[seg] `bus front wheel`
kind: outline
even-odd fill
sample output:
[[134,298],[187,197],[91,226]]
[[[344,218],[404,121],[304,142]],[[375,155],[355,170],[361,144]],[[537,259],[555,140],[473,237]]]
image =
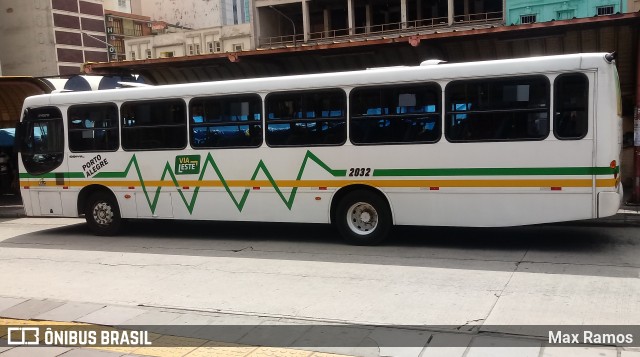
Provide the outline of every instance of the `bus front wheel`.
[[392,226],[392,220],[390,210],[386,201],[380,196],[364,190],[358,190],[349,193],[339,202],[335,212],[334,223],[341,236],[348,242],[355,245],[375,245],[379,244],[387,237]]
[[109,236],[117,234],[121,228],[122,222],[118,205],[116,200],[112,195],[102,192],[96,192],[90,196],[87,202],[85,210],[85,218],[92,232],[97,235],[105,236]]

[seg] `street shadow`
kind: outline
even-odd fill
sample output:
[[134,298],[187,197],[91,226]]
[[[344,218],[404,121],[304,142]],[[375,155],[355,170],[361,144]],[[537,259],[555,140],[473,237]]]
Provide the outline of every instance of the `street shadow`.
[[[430,267],[454,269],[512,271],[522,264],[560,264],[595,265],[599,269],[563,269],[561,274],[620,276],[637,273],[620,268],[631,267],[640,250],[639,242],[627,230],[639,228],[619,227],[596,228],[587,226],[559,224],[501,228],[413,227],[396,227],[385,245],[373,247],[350,246],[344,243],[332,226],[319,224],[299,224],[157,220],[136,220],[128,222],[122,235],[111,237],[93,236],[84,223],[19,235],[0,242],[0,247],[11,247],[84,251],[94,251],[215,257],[228,257],[407,266]],[[547,269],[551,274],[555,269]]]

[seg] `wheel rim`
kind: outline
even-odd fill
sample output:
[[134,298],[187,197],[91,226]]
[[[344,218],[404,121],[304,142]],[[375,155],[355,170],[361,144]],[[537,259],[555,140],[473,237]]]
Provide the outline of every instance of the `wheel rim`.
[[107,226],[113,223],[114,219],[113,220],[114,214],[113,210],[111,205],[106,202],[97,202],[94,206],[92,216],[95,222],[99,225],[103,226]]
[[358,202],[349,207],[347,214],[347,224],[351,231],[359,235],[369,235],[377,228],[379,219],[378,213],[374,207],[370,204],[365,202]]

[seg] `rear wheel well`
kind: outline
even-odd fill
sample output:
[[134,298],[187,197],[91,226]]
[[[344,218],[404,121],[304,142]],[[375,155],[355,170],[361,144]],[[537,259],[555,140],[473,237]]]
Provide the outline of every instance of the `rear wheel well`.
[[[333,223],[335,222],[335,217],[336,209],[342,199],[351,192],[360,190],[367,191],[378,196],[385,201],[389,210],[391,210],[391,206],[389,201],[385,195],[378,189],[371,186],[359,184],[354,184],[356,185],[351,185],[340,188],[333,196],[330,209],[330,222]],[[393,211],[391,214],[392,222],[393,220]]]
[[111,195],[116,203],[117,201],[114,193],[108,188],[104,186],[95,184],[91,185],[85,187],[80,191],[77,202],[77,211],[79,216],[83,215],[86,207],[88,198],[92,196],[95,192],[102,192],[106,194]]

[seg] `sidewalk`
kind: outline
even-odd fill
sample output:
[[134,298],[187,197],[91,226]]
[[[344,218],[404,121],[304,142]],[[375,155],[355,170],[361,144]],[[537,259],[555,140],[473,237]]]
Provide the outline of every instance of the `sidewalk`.
[[[385,356],[420,357],[447,356],[451,357],[524,355],[541,357],[564,356],[637,357],[640,353],[639,347],[592,345],[567,346],[550,344],[546,337],[525,336],[482,331],[482,325],[449,326],[445,331],[438,331],[428,326],[372,326],[252,315],[186,310],[168,307],[122,306],[91,303],[0,297],[0,357],[25,356],[91,356],[114,357],[118,356],[195,357],[204,356],[265,357],[269,356],[314,357],[338,357],[351,356],[372,357]],[[55,331],[98,331],[99,336],[104,331],[115,332],[147,331],[149,344],[142,346],[100,344],[89,347],[79,347],[70,343],[36,347],[8,346],[8,327],[38,329],[40,341],[44,341],[44,332],[48,327]],[[20,339],[12,334],[12,340]]]

